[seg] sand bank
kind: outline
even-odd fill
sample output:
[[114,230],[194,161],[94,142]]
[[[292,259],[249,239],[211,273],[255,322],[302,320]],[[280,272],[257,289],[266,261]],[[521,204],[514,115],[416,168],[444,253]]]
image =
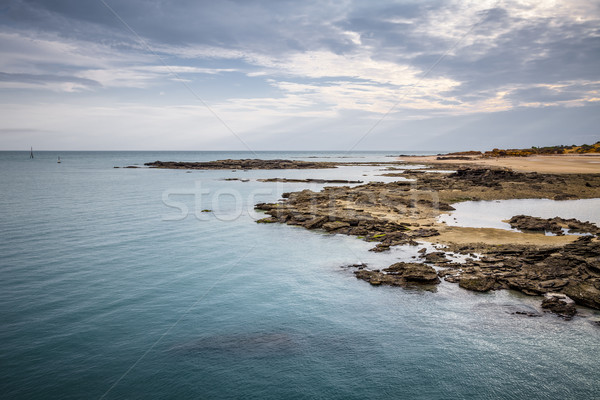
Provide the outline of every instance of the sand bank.
[[439,165],[454,165],[475,166],[498,167],[510,168],[515,171],[524,172],[553,173],[559,174],[582,173],[600,173],[600,154],[592,154],[572,155],[546,155],[523,157],[512,157],[490,158],[473,157],[468,160],[437,160],[438,156],[408,156],[399,158],[403,161],[414,163],[419,163]]

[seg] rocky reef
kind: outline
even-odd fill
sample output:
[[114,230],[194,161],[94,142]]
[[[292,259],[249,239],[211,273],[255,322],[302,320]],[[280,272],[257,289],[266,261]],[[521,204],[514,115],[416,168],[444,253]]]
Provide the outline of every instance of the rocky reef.
[[[595,236],[600,232],[600,228],[590,223],[569,219],[555,218],[546,220],[525,216],[515,216],[510,222],[516,228],[530,231],[563,233],[563,228],[576,232],[587,232],[588,236],[547,236],[536,233],[524,233],[487,229],[448,227],[436,220],[440,214],[453,210],[452,203],[466,200],[526,198],[548,198],[552,199],[600,197],[600,175],[584,174],[559,175],[531,173],[520,173],[505,169],[481,168],[462,168],[451,174],[429,173],[407,170],[396,175],[405,179],[390,183],[372,183],[351,187],[328,187],[319,192],[307,190],[284,194],[281,202],[256,204],[256,208],[269,215],[260,222],[275,222],[301,226],[307,229],[320,229],[331,233],[351,235],[376,243],[371,251],[385,251],[396,245],[418,245],[423,241],[437,243],[446,248],[430,253],[422,252],[420,263],[398,263],[382,270],[371,270],[365,266],[358,267],[355,276],[374,285],[409,286],[417,284],[435,286],[440,278],[457,283],[464,289],[481,292],[503,289],[513,289],[529,295],[540,295],[557,292],[569,297],[577,304],[600,309],[600,242]],[[451,262],[446,256],[447,252],[462,256],[466,261],[461,263]],[[437,273],[433,266],[441,268]],[[548,309],[556,308],[548,303]]]
[[152,168],[198,170],[220,170],[224,169],[235,170],[256,170],[263,169],[267,170],[278,169],[317,169],[336,168],[337,164],[333,162],[320,162],[274,159],[276,160],[248,159],[228,159],[205,162],[189,162],[157,161],[146,163],[144,165]]
[[600,228],[594,224],[589,222],[582,222],[576,219],[566,219],[558,217],[546,219],[523,215],[518,215],[512,217],[508,222],[512,228],[524,231],[537,232],[544,233],[549,232],[558,235],[563,235],[565,230],[571,233],[591,234],[596,235],[600,234]]
[[479,260],[469,260],[463,263],[446,263],[444,269],[439,271],[439,275],[449,282],[458,282],[460,286],[466,289],[482,292],[501,289],[513,289],[529,295],[540,295],[553,292],[559,292],[568,296],[578,304],[600,309],[600,240],[591,236],[583,236],[562,247],[541,247],[510,245],[512,246],[486,246],[482,245],[464,246],[451,249],[463,254],[476,253],[483,254]]
[[265,179],[257,179],[257,181],[262,182],[270,182],[293,183],[312,183],[323,184],[327,183],[336,184],[359,184],[364,182],[359,180],[355,180],[329,179],[316,179],[312,178],[302,179],[278,178],[267,178]]
[[434,268],[428,265],[421,263],[412,263],[398,262],[386,268],[382,271],[378,270],[371,270],[364,268],[360,268],[354,272],[357,278],[367,281],[372,285],[384,285],[410,287],[417,285],[422,288],[427,288],[427,286],[436,285],[440,283],[438,276]]
[[559,293],[546,293],[541,305],[542,308],[549,311],[554,313],[562,317],[567,320],[569,320],[578,313],[577,312],[574,301],[567,296]]
[[[562,200],[600,197],[600,174],[550,174],[516,172],[510,169],[497,167],[465,167],[458,164],[445,164],[445,169],[455,169],[453,173],[438,173],[424,169],[403,169],[399,162],[373,163],[347,163],[276,160],[243,159],[205,162],[151,162],[144,165],[154,168],[199,170],[310,169],[333,168],[342,165],[378,165],[392,171],[383,175],[397,177],[397,181],[389,183],[367,183],[345,180],[270,178],[263,182],[281,182],[361,184],[353,187],[343,186],[326,187],[318,192],[307,190],[283,194],[281,202],[256,204],[255,208],[268,214],[257,223],[282,223],[339,234],[356,236],[374,244],[372,251],[383,252],[400,245],[418,246],[425,242],[436,244],[439,250],[428,253],[424,247],[420,252],[419,262],[397,263],[383,269],[371,269],[365,265],[354,266],[356,277],[376,286],[383,285],[435,289],[441,278],[468,290],[480,292],[504,289],[516,290],[528,295],[547,295],[542,307],[567,319],[576,314],[575,303],[600,310],[600,228],[593,224],[572,219],[555,218],[545,219],[523,215],[514,216],[508,222],[517,232],[485,228],[466,228],[446,226],[437,219],[441,214],[454,210],[452,204],[462,201],[543,198]],[[455,153],[447,156],[457,160],[473,154]],[[564,235],[574,232],[585,236]]]

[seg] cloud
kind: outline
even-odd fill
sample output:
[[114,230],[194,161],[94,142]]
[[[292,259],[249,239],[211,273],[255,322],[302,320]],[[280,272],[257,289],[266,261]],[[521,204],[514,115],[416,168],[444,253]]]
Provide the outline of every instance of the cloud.
[[[153,54],[146,54],[135,51],[116,50],[114,46],[64,38],[46,34],[15,32],[0,32],[0,75],[3,87],[30,89],[34,88],[58,91],[94,90],[103,87],[134,88],[143,88],[166,79],[180,79],[179,76],[194,74],[207,74],[211,75],[237,71],[231,68],[210,68],[181,65],[161,65],[161,59]],[[49,70],[56,73],[45,73]]]
[[101,86],[98,82],[94,80],[74,77],[44,74],[10,73],[0,72],[0,88],[33,88],[37,89],[41,88],[59,91],[71,92],[79,90],[83,90],[87,88]]
[[534,85],[517,87],[512,90],[509,96],[515,100],[519,105],[535,107],[544,106],[582,106],[586,104],[600,101],[600,81],[573,81],[571,82],[562,82],[551,84]]
[[[407,121],[443,121],[458,128],[472,117],[494,113],[512,118],[529,109],[533,119],[539,110],[580,108],[590,113],[598,103],[600,50],[600,3],[581,0],[564,1],[528,0],[366,2],[361,0],[331,1],[196,1],[140,0],[106,1],[135,34],[122,24],[102,2],[14,0],[0,18],[0,104],[5,104],[28,125],[27,110],[41,114],[36,106],[44,101],[65,106],[51,109],[66,118],[66,109],[75,103],[76,121],[67,123],[47,115],[46,124],[52,131],[87,132],[86,121],[100,131],[122,132],[140,138],[138,131],[154,132],[156,144],[163,140],[158,132],[174,127],[191,136],[198,121],[217,132],[224,128],[200,102],[198,96],[237,130],[258,138],[293,135],[286,132],[286,126],[301,126],[337,137],[335,129],[360,135],[385,115],[385,121],[378,128],[404,126]],[[150,112],[152,125],[130,123]],[[215,144],[209,132],[194,136],[197,140]],[[9,116],[13,129],[19,129],[18,121]],[[431,124],[440,132],[447,128]],[[16,92],[20,106],[12,99]],[[98,114],[105,114],[100,124]]]

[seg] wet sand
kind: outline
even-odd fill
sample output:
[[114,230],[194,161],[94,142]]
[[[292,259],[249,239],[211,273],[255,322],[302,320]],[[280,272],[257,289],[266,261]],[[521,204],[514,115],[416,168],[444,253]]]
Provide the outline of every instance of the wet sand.
[[573,155],[570,154],[566,155],[552,155],[521,157],[512,157],[490,158],[473,157],[469,160],[438,160],[436,156],[404,156],[399,158],[403,161],[411,163],[422,163],[438,165],[453,165],[476,166],[499,167],[509,168],[515,171],[522,172],[554,173],[559,174],[586,173],[600,173],[600,154],[589,154]]

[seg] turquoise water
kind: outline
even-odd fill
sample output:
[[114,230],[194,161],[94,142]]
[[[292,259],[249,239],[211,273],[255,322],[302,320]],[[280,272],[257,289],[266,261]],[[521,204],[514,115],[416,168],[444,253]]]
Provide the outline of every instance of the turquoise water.
[[[311,185],[259,183],[255,179],[265,177],[333,177],[341,171],[186,171],[112,168],[155,160],[202,160],[255,157],[250,153],[68,152],[38,152],[32,161],[26,152],[4,152],[0,154],[0,321],[0,397],[5,398],[232,398],[281,399],[328,398],[507,399],[596,398],[600,390],[599,346],[600,328],[584,317],[567,322],[550,315],[532,319],[511,313],[517,310],[537,310],[539,299],[504,291],[487,294],[470,293],[444,281],[436,293],[372,286],[355,279],[351,271],[339,266],[361,262],[384,267],[398,260],[410,260],[417,248],[400,248],[387,255],[367,252],[371,245],[354,238],[321,234],[290,226],[254,224],[253,202],[277,200],[283,191],[298,190]],[[301,158],[315,153],[258,153],[263,158]],[[355,153],[358,161],[381,159],[387,153]],[[351,173],[374,180],[378,171],[364,167]],[[221,180],[232,177],[248,178],[249,182]],[[180,206],[168,207],[177,201],[186,205],[187,217]],[[201,214],[199,206],[213,211]],[[343,154],[323,153],[324,158]],[[584,316],[594,312],[580,309]]]

